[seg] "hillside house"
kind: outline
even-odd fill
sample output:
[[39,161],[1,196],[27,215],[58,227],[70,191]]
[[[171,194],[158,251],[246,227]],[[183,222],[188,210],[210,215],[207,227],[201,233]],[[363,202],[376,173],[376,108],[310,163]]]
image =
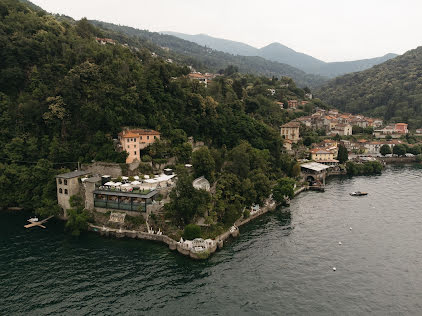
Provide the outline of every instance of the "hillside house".
[[331,130],[331,134],[334,135],[339,134],[337,135],[343,136],[347,136],[352,135],[352,126],[349,124],[339,123],[341,124],[336,124],[336,126]]
[[97,44],[98,43],[102,45],[111,44],[111,45],[115,45],[116,43],[115,41],[109,38],[100,38],[96,37]]
[[145,148],[156,141],[160,139],[160,133],[154,130],[146,129],[125,129],[118,135],[119,145],[120,149],[128,152],[128,156],[125,163],[131,163],[135,161],[140,161],[140,150]]
[[293,143],[297,143],[297,142],[300,138],[299,132],[300,124],[301,123],[297,122],[291,121],[281,126],[281,135],[284,139],[292,141]]
[[288,100],[288,108],[291,109],[296,109],[298,106],[298,100]]

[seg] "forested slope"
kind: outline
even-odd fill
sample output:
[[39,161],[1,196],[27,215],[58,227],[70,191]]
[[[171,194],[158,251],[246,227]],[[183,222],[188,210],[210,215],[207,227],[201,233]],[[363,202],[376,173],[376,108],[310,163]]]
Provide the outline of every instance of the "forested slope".
[[[54,175],[63,171],[62,168],[75,169],[78,162],[105,161],[124,163],[125,153],[117,153],[112,142],[124,125],[155,129],[161,132],[164,140],[143,152],[156,160],[176,156],[178,164],[193,161],[196,175],[207,175],[211,182],[218,178],[217,216],[227,223],[238,217],[243,205],[261,201],[268,196],[271,182],[280,177],[294,174],[295,161],[281,152],[282,142],[278,129],[279,125],[303,113],[289,113],[280,109],[274,101],[303,97],[304,91],[296,87],[292,79],[272,80],[268,78],[242,75],[235,72],[217,79],[206,89],[200,83],[187,80],[188,69],[153,57],[147,45],[131,49],[118,43],[114,45],[99,45],[94,37],[105,35],[104,31],[96,28],[84,19],[75,23],[70,23],[11,0],[0,0],[0,207],[17,205],[29,208],[41,208],[49,212],[57,207]],[[204,141],[209,146],[192,158],[192,149],[187,142],[187,135]],[[193,219],[182,212],[189,209],[187,204],[180,208],[179,218],[186,223]],[[193,215],[201,208],[191,203],[189,207]],[[277,90],[276,96],[269,95],[268,88]],[[311,103],[306,111],[313,109]]]
[[322,87],[316,94],[324,100],[344,111],[355,113],[362,113],[377,117],[381,117],[387,120],[398,122],[408,122],[411,128],[422,128],[422,46],[367,70],[360,72],[346,75],[334,79]]

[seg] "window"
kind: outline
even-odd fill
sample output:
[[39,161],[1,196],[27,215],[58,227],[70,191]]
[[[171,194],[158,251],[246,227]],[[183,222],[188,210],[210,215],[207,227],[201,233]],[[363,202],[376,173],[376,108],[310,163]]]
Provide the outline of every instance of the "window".
[[134,148],[136,148],[136,145],[134,145]]
[[140,140],[142,140],[142,136],[140,136]]
[[63,193],[63,192],[62,188],[59,188],[59,193]]
[[134,151],[134,155],[136,155],[136,153],[138,152]]
[[127,148],[130,148],[130,145],[127,145]]
[[147,140],[149,140],[149,136],[147,136]]
[[[64,179],[64,185],[67,185],[68,184],[66,179],[65,181]],[[67,190],[66,189],[66,191],[67,191]]]
[[61,184],[62,184],[62,179],[58,179],[58,183]]
[[66,189],[65,188],[64,192],[67,196],[68,193],[68,190]]
[[154,140],[155,139],[158,137],[154,136]]

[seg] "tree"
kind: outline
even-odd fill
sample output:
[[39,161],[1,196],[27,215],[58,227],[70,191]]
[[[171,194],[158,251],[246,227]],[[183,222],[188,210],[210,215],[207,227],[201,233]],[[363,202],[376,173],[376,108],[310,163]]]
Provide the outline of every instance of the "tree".
[[192,164],[194,168],[196,178],[197,177],[203,176],[212,183],[214,181],[215,161],[208,148],[209,147],[203,147],[192,153]]
[[383,144],[380,149],[380,151],[381,155],[385,156],[385,155],[393,153],[392,152],[390,146],[386,144]]
[[388,135],[384,138],[388,141],[392,140],[392,136],[390,135]]
[[294,186],[295,182],[293,179],[289,178],[283,178],[278,181],[277,185],[273,188],[273,197],[276,202],[280,204],[284,202],[286,198],[288,198],[292,199],[294,196]]
[[340,164],[341,164],[345,163],[348,159],[348,153],[347,149],[343,144],[339,145],[338,151],[337,160],[339,160]]
[[189,224],[185,226],[184,230],[183,237],[188,240],[193,240],[193,239],[201,237],[201,227],[195,224]]
[[399,145],[395,145],[393,148],[393,154],[400,156],[404,156],[406,153],[406,149],[404,145],[400,144]]

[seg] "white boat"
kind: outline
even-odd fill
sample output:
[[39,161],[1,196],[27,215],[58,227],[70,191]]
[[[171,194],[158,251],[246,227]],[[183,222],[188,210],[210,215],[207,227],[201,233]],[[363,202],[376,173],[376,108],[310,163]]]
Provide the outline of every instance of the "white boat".
[[28,222],[35,223],[33,222],[37,222],[40,220],[36,217],[28,219]]
[[350,195],[353,196],[364,196],[368,194],[367,192],[363,192],[358,191],[354,192],[351,192]]

